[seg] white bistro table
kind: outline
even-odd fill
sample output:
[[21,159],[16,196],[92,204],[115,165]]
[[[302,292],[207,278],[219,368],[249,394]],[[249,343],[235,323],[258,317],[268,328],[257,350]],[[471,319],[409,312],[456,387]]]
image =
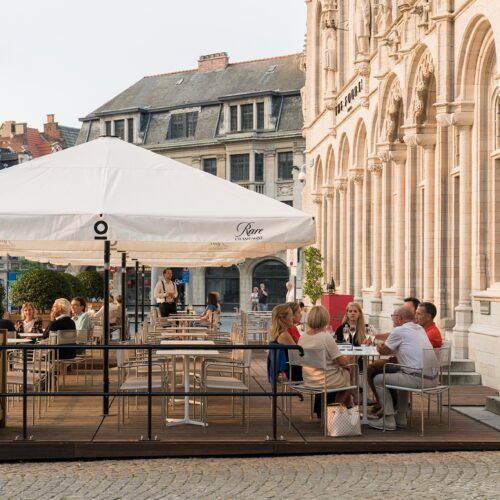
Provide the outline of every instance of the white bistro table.
[[[186,393],[189,392],[190,387],[189,368],[189,363],[190,357],[196,356],[197,357],[216,356],[220,353],[216,350],[189,349],[189,347],[181,350],[173,350],[163,349],[156,352],[157,356],[183,356],[184,362],[184,388]],[[186,424],[204,426],[204,422],[195,420],[190,418],[190,399],[187,394],[184,398],[184,417],[181,419],[168,419],[166,425],[172,426]],[[175,341],[165,340],[160,342],[163,345],[194,345],[198,346],[207,345],[214,345],[214,342],[209,340],[187,341]]]
[[14,338],[12,339],[7,339],[7,345],[14,344],[21,344],[30,343],[31,341],[31,339],[27,338]]
[[374,356],[380,356],[375,346],[363,346],[351,348],[346,348],[341,344],[338,345],[339,349],[342,355],[349,356],[354,356],[362,358],[363,370],[363,382],[362,386],[363,388],[362,401],[363,411],[362,424],[368,424],[367,407],[368,387],[367,378],[367,374],[368,358]]
[[18,334],[21,338],[34,339],[43,337],[43,333],[20,333]]

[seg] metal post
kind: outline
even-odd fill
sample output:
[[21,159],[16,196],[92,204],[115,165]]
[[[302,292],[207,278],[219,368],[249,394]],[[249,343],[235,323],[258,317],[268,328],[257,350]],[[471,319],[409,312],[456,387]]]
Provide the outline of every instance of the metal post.
[[121,321],[121,341],[125,341],[127,337],[128,332],[126,332],[126,328],[127,324],[126,319],[127,319],[126,310],[126,278],[127,280],[126,271],[126,253],[122,251],[121,266],[121,292],[122,298]]
[[142,292],[141,303],[141,321],[143,322],[145,319],[145,267],[144,265],[142,266],[141,279]]
[[148,351],[148,417],[147,428],[148,436],[148,440],[152,440],[152,352],[151,347]]
[[138,332],[138,321],[139,299],[139,264],[138,260],[136,260],[135,265],[135,323],[134,330],[137,335]]
[[[104,301],[103,308],[104,306],[103,329],[104,345],[108,346],[110,341],[109,310],[109,292],[110,244],[110,240],[105,240],[104,245]],[[105,349],[103,355],[103,392],[106,394],[109,392],[109,353],[108,349]],[[103,399],[103,415],[109,415],[109,405],[108,396],[104,394]]]
[[277,375],[278,375],[276,370],[277,364],[277,349],[273,349],[273,393],[272,397],[273,401],[272,412],[272,420],[273,436],[273,440],[276,441],[277,439]]
[[[28,371],[27,362],[27,350],[22,350],[23,358],[23,397],[22,395],[23,405],[22,411],[23,425],[22,437],[24,441],[28,438],[27,427],[27,369]],[[34,405],[34,398],[33,403]]]

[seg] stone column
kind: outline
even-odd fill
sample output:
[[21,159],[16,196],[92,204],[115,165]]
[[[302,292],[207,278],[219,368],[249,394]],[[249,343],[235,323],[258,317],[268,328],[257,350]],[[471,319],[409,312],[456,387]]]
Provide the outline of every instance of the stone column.
[[435,237],[434,230],[434,183],[435,135],[427,138],[422,142],[423,152],[423,164],[425,183],[424,192],[423,227],[424,225],[423,244],[423,251],[424,255],[423,262],[423,299],[426,301],[434,302],[434,241]]
[[328,283],[333,272],[333,197],[334,191],[332,186],[328,186],[323,189],[325,198],[326,206],[326,220],[324,226],[326,226],[326,252],[324,256],[326,265],[325,281]]
[[405,180],[406,158],[406,148],[397,152],[391,152],[392,158],[394,162],[396,173],[396,197],[395,214],[393,223],[394,231],[394,243],[395,257],[394,282],[396,295],[394,303],[402,303],[404,296],[404,277],[405,255]]
[[318,193],[312,193],[312,201],[314,205],[314,213],[316,233],[315,242],[315,247],[321,251],[321,227],[322,221],[321,223],[322,207],[322,195]]
[[272,198],[276,198],[276,181],[277,177],[275,161],[276,155],[275,150],[264,150],[264,194]]
[[217,157],[217,176],[224,179],[226,178],[226,155],[224,154],[218,154]]
[[362,299],[363,253],[363,219],[362,215],[363,211],[363,182],[364,178],[362,170],[353,170],[350,175],[350,179],[354,185],[354,195],[355,199],[354,208],[355,211],[354,220],[354,301],[361,303]]
[[372,243],[372,269],[373,277],[372,281],[373,285],[372,289],[371,314],[378,314],[381,310],[381,274],[382,268],[381,255],[382,245],[381,222],[382,193],[381,184],[382,164],[378,156],[372,156],[368,158],[368,168],[372,176],[373,184],[373,220]]
[[346,251],[348,244],[347,240],[346,221],[347,217],[346,202],[346,197],[347,183],[344,178],[340,178],[335,181],[334,186],[337,191],[337,195],[339,200],[339,228],[340,232],[339,243],[339,262],[340,274],[339,278],[340,282],[340,290],[344,294],[346,290],[348,270],[347,267]]
[[453,345],[454,349],[454,357],[458,359],[466,359],[468,355],[468,340],[469,328],[472,322],[471,291],[471,176],[472,125],[462,123],[459,127],[460,141],[460,175],[459,186],[460,190],[459,237],[459,303],[455,310],[455,321]]
[[379,157],[382,165],[382,169],[380,181],[381,201],[380,210],[380,226],[381,252],[380,256],[381,262],[381,282],[380,287],[384,290],[392,286],[390,275],[393,264],[391,261],[391,244],[393,244],[392,237],[393,221],[391,221],[392,189],[391,175],[392,157],[389,150],[379,151]]

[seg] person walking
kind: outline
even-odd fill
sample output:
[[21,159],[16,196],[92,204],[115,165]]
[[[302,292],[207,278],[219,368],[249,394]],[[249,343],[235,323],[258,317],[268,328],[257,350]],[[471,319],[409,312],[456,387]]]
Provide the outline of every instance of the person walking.
[[285,302],[288,303],[295,302],[296,297],[295,296],[295,289],[293,285],[290,281],[287,281],[285,285],[286,289],[287,289],[286,298]]

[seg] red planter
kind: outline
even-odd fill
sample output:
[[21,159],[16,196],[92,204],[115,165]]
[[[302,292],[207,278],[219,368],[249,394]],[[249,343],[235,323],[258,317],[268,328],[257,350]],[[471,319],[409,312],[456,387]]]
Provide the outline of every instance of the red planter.
[[321,295],[321,303],[329,312],[331,320],[331,325],[333,332],[342,322],[343,316],[344,316],[346,307],[348,303],[354,301],[354,296],[352,295],[326,294]]

